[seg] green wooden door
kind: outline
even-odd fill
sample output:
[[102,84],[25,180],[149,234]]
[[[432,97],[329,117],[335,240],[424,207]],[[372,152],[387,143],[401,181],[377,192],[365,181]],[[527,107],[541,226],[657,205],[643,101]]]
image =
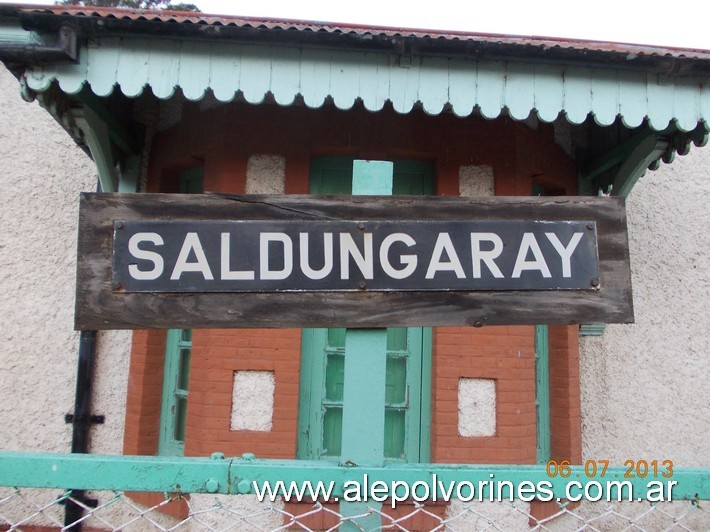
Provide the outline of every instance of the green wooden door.
[[[429,460],[430,396],[431,384],[431,328],[388,328],[387,335],[385,410],[384,452],[387,461],[425,462]],[[303,330],[298,453],[299,458],[338,460],[341,455],[346,329],[307,329]],[[310,193],[315,194],[350,194],[352,189],[352,158],[336,157],[314,159],[311,170]],[[393,190],[394,194],[433,194],[433,170],[430,164],[416,161],[394,161]]]

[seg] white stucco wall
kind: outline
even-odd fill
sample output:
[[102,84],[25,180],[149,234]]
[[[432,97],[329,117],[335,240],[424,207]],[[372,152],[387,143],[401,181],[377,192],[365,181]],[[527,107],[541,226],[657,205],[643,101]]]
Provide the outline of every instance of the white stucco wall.
[[64,415],[73,411],[78,335],[73,330],[76,240],[79,192],[95,190],[96,176],[92,161],[75,145],[61,127],[37,103],[27,104],[20,99],[18,81],[0,64],[0,187],[2,198],[0,213],[0,313],[3,323],[3,346],[0,355],[0,450],[28,450],[68,451],[71,440],[71,426],[64,423]]
[[[68,452],[71,444],[71,426],[64,423],[64,415],[73,411],[79,335],[73,329],[77,228],[79,192],[96,190],[96,173],[92,161],[37,102],[28,104],[20,99],[18,82],[4,67],[0,67],[0,185],[4,205],[0,212],[0,310],[4,323],[3,351],[0,364],[0,449]],[[92,428],[91,451],[97,453],[120,453],[122,446],[130,333],[123,331],[98,333],[92,413],[106,415],[106,424]]]
[[637,183],[627,202],[629,225],[635,321],[634,325],[609,325],[603,337],[586,337],[581,340],[581,365],[583,440],[583,456],[587,459],[608,459],[619,466],[627,459],[672,459],[677,466],[710,466],[710,289],[710,147],[691,149],[690,154],[647,174]]
[[91,430],[90,452],[96,454],[122,454],[125,423],[126,405],[132,331],[100,331],[98,335],[92,391],[92,410],[96,414],[105,416],[105,424],[95,427]]

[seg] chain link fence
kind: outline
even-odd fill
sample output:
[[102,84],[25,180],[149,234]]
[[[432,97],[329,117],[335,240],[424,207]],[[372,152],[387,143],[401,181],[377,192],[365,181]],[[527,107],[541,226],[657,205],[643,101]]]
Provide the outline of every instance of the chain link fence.
[[[529,503],[515,502],[451,503],[432,507],[426,504],[412,503],[397,509],[370,507],[361,513],[345,517],[338,510],[338,505],[315,503],[286,504],[282,501],[274,503],[261,503],[252,495],[213,495],[169,496],[150,507],[138,503],[128,494],[121,492],[89,492],[89,500],[73,497],[70,491],[11,488],[0,491],[0,529],[13,531],[76,530],[79,523],[84,530],[152,531],[337,530],[347,523],[350,530],[370,530],[360,522],[367,517],[371,524],[373,515],[379,523],[375,528],[385,530],[437,530],[460,531],[495,530],[505,531],[524,530],[658,531],[662,530],[705,531],[710,530],[710,515],[703,501],[684,501],[660,503],[634,502],[624,503],[588,502],[577,505],[558,505],[553,514],[542,519],[532,516]],[[64,524],[66,504],[75,504],[83,508],[84,515],[75,523]],[[176,517],[176,511],[185,513],[183,517]]]
[[[545,466],[476,466],[433,464],[387,466],[379,468],[348,467],[320,462],[261,460],[252,458],[178,458],[12,453],[0,453],[0,500],[0,530],[45,532],[50,530],[193,531],[290,530],[433,530],[462,531],[494,530],[507,531],[527,530],[656,531],[665,530],[710,531],[710,469],[676,469],[673,474],[673,502],[652,502],[646,478],[629,482],[628,497],[612,497],[608,487],[603,499],[600,491],[593,491],[600,501],[566,502],[563,496],[570,480],[577,478],[580,486],[602,485],[600,477],[584,478],[584,468],[572,466],[566,479],[548,477]],[[493,491],[479,491],[479,497],[463,503],[462,497],[441,498],[413,495],[393,504],[391,497],[383,502],[345,502],[344,487],[359,478],[371,487],[377,482],[423,485],[437,477],[442,484],[487,482],[493,476],[512,485],[549,483],[551,498],[546,502],[517,495],[492,503]],[[284,486],[328,482],[337,487],[331,497],[295,495]],[[258,484],[278,486],[271,496],[258,496]],[[624,468],[609,468],[605,478],[623,478]]]

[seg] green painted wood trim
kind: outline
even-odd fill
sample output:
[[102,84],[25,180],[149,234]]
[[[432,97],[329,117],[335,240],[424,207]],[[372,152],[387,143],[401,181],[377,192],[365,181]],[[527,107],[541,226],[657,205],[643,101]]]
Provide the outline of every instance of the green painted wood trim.
[[580,324],[579,333],[580,336],[603,336],[606,329],[606,324]]
[[184,454],[184,445],[177,441],[173,438],[174,430],[174,417],[172,413],[175,406],[175,398],[174,391],[177,378],[177,371],[178,365],[176,362],[180,330],[174,329],[166,331],[166,342],[164,354],[164,364],[163,383],[161,399],[161,411],[159,427],[159,431],[158,454],[166,456],[180,456]]
[[327,341],[327,329],[302,329],[301,366],[299,400],[297,450],[297,458],[315,460],[321,458],[322,453],[323,429],[322,422],[323,414],[322,401],[325,394],[325,368],[326,358],[322,353]]
[[535,359],[536,393],[537,431],[537,464],[545,464],[551,458],[551,431],[550,408],[549,371],[549,337],[547,325],[536,325],[535,330]]
[[688,134],[679,132],[676,125],[672,125],[659,132],[646,128],[584,166],[579,175],[578,186],[580,193],[588,195],[596,195],[600,190],[605,193],[611,184],[612,194],[626,196],[639,178],[644,174],[648,167],[664,155],[670,148],[670,152],[688,153],[691,144],[703,128],[697,128]]
[[279,105],[291,105],[299,94],[307,107],[320,108],[331,98],[338,109],[347,110],[360,98],[368,111],[381,111],[389,100],[397,113],[409,113],[419,101],[426,113],[436,115],[449,108],[458,116],[470,116],[477,108],[485,118],[497,118],[505,108],[514,120],[526,120],[533,110],[542,121],[552,122],[562,115],[572,124],[582,124],[591,114],[601,126],[612,125],[620,115],[627,128],[639,127],[646,119],[653,130],[661,131],[674,121],[682,131],[692,131],[701,122],[710,123],[710,92],[703,76],[673,76],[661,85],[655,72],[629,72],[621,69],[517,62],[480,59],[413,56],[406,66],[397,66],[400,56],[396,54],[274,45],[198,42],[188,39],[163,39],[129,35],[117,36],[96,36],[83,46],[77,65],[40,65],[28,70],[28,85],[36,92],[45,92],[56,79],[64,93],[76,94],[88,83],[96,95],[105,96],[119,89],[128,97],[138,97],[148,86],[159,99],[171,98],[178,86],[189,100],[201,100],[209,88],[219,102],[231,102],[239,90],[248,103],[261,104],[269,92]]
[[650,129],[646,129],[630,138],[612,149],[608,152],[587,164],[582,171],[582,178],[590,180],[619,165],[645,140],[652,136],[658,134]]
[[165,456],[182,456],[184,452],[184,442],[175,438],[176,416],[175,412],[177,407],[176,392],[180,376],[180,350],[184,348],[191,348],[191,343],[181,340],[182,330],[178,329],[167,330],[164,360],[164,368],[163,387],[161,399],[161,412],[159,430],[159,437],[158,454]]
[[140,155],[132,155],[126,157],[120,165],[118,188],[118,193],[134,193],[139,192],[141,163],[142,159]]
[[343,427],[341,461],[347,463],[378,466],[384,464],[384,448],[382,435],[384,431],[385,380],[386,370],[386,344],[387,338],[386,329],[346,329],[345,376],[343,396]]
[[116,192],[119,181],[119,176],[112,150],[112,145],[107,124],[97,117],[95,113],[88,108],[85,107],[74,112],[75,119],[78,126],[84,134],[84,139],[89,148],[92,158],[95,163],[102,192]]
[[102,99],[96,96],[86,85],[76,97],[79,101],[93,112],[97,118],[105,123],[108,130],[111,141],[125,154],[129,155],[138,153],[140,149],[140,143],[131,135],[123,124],[119,122],[118,117],[108,109]]
[[629,155],[620,166],[614,178],[611,193],[612,195],[626,197],[631,191],[633,187],[640,177],[644,175],[649,166],[665,154],[669,146],[669,141],[654,135],[642,141]]
[[425,463],[430,461],[431,453],[431,418],[432,362],[432,328],[428,327],[413,330],[421,331],[421,364],[419,378],[421,382],[418,414],[420,422],[420,427],[418,436],[419,444],[419,457],[418,462]]
[[[341,463],[374,466],[384,465],[385,392],[387,359],[387,329],[345,329],[345,355]],[[394,163],[381,161],[368,161],[354,160],[353,165],[352,195],[392,195]],[[343,530],[371,530],[380,527],[380,516],[376,513],[368,514],[367,509],[371,504],[342,502],[339,511],[346,517],[365,516],[343,524]]]
[[[323,421],[324,411],[322,399],[324,395],[325,367],[324,353],[327,341],[327,330],[304,330],[302,337],[301,383],[299,409],[298,447],[297,456],[301,459],[330,459],[323,455]],[[429,460],[430,451],[431,401],[431,350],[432,332],[430,328],[409,328],[408,333],[408,345],[417,347],[410,360],[416,359],[417,367],[407,373],[407,381],[411,394],[407,415],[405,441],[407,460],[411,462],[425,462]],[[312,160],[309,193],[314,194],[339,194],[352,192],[353,157],[317,157]],[[434,169],[431,163],[425,161],[393,160],[393,194],[431,194],[434,190]]]
[[603,482],[628,480],[633,485],[635,497],[645,497],[648,482],[652,480],[672,480],[678,483],[673,490],[673,500],[710,500],[710,467],[692,468],[675,467],[671,479],[645,477],[623,479],[627,467],[610,466],[602,478],[598,468],[596,476],[587,477],[583,466],[572,466],[570,478],[548,477],[545,466],[433,464],[391,464],[380,467],[348,467],[325,461],[279,460],[254,459],[251,455],[240,458],[224,459],[222,453],[214,453],[214,458],[92,455],[49,453],[25,453],[0,451],[0,486],[6,487],[132,491],[235,494],[253,492],[253,482],[305,482],[335,482],[334,496],[342,495],[344,482],[353,481],[362,482],[366,474],[370,485],[378,479],[385,482],[402,481],[412,484],[418,481],[431,482],[433,474],[442,482],[470,482],[489,481],[492,473],[496,480],[518,483],[525,481],[538,482],[549,481],[555,497],[563,497],[566,482],[573,480],[585,485],[591,481]]
[[35,44],[40,42],[36,33],[27,31],[23,29],[18,21],[11,21],[8,19],[0,19],[0,44],[12,44],[16,45]]
[[373,161],[355,160],[353,163],[353,176],[352,195],[392,195],[393,185],[394,163],[387,161]]

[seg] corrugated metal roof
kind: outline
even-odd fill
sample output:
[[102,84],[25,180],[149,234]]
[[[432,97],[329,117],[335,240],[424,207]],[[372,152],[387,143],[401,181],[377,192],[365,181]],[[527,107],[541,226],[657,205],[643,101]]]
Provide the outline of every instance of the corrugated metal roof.
[[418,103],[428,114],[438,114],[447,109],[461,117],[476,112],[487,118],[497,118],[503,111],[516,120],[524,120],[532,113],[547,123],[563,115],[570,123],[579,124],[592,115],[599,125],[608,126],[620,118],[627,127],[636,127],[645,121],[658,132],[673,124],[686,133],[701,125],[710,130],[710,51],[690,50],[572,40],[417,30],[286,20],[262,19],[177,12],[58,6],[0,6],[0,16],[9,9],[26,30],[51,31],[70,21],[91,39],[84,39],[78,63],[31,63],[23,66],[28,88],[41,93],[57,82],[64,93],[76,94],[87,85],[99,96],[109,96],[115,89],[132,98],[149,88],[157,98],[170,99],[178,88],[190,100],[201,100],[209,89],[219,101],[227,102],[237,97],[258,105],[269,95],[280,105],[291,105],[299,98],[307,107],[318,108],[330,100],[340,109],[349,109],[359,101],[370,111],[380,111],[388,101],[398,113],[409,113]]
[[591,52],[625,56],[629,61],[641,56],[710,60],[710,50],[688,49],[621,43],[533,36],[523,36],[404,28],[380,26],[367,26],[354,24],[268,18],[258,18],[156,10],[139,10],[120,8],[79,7],[58,5],[46,6],[35,6],[15,4],[21,14],[45,14],[80,18],[109,19],[119,21],[139,21],[186,25],[197,25],[230,28],[278,30],[293,32],[364,37],[371,37],[474,44],[501,47],[534,49],[540,53],[554,54],[559,51]]

